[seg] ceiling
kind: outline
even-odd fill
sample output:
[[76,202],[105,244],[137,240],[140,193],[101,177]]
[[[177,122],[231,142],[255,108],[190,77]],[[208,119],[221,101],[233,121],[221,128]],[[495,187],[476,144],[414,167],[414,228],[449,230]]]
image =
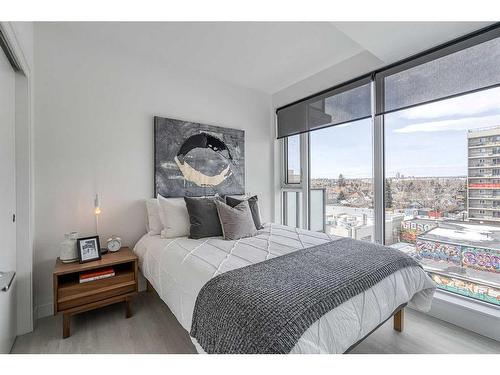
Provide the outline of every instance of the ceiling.
[[108,47],[125,49],[131,53],[135,53],[158,59],[169,66],[196,72],[240,86],[251,88],[271,94],[317,73],[341,63],[360,53],[370,53],[381,66],[387,64],[486,26],[488,22],[141,22],[127,23],[97,22],[81,23],[61,23],[57,25],[61,32],[75,33]]

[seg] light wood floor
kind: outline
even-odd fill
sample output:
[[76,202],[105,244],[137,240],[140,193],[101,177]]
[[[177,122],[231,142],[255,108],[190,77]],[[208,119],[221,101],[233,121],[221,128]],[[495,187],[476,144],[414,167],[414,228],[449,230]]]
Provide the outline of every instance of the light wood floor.
[[[37,322],[34,332],[17,338],[12,353],[195,353],[195,350],[187,334],[167,307],[155,293],[139,293],[133,302],[133,317],[125,320],[125,310],[122,304],[115,305],[78,315],[72,318],[72,337],[62,340],[62,316],[42,318]],[[392,329],[392,320],[387,322],[351,352],[354,353],[500,353],[500,343],[412,310],[406,309],[405,331],[399,334]]]

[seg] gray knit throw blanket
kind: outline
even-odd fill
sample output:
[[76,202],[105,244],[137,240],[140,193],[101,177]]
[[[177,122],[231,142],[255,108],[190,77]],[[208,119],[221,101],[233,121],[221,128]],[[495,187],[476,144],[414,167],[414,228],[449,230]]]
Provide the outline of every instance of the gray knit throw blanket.
[[370,288],[391,274],[405,267],[418,266],[417,262],[400,251],[388,247],[347,238],[337,240],[291,253],[221,274],[208,281],[200,291],[196,301],[190,333],[207,353],[289,353],[306,330],[317,320],[325,314],[349,299]]

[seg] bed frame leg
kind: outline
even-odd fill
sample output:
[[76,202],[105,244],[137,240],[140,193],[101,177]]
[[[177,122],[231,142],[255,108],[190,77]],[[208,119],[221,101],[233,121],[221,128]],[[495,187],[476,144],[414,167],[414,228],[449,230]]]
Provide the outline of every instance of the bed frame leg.
[[152,292],[154,290],[152,286],[149,281],[146,281],[147,285],[146,286],[146,291],[148,292]]
[[400,310],[394,315],[394,326],[393,324],[394,330],[396,330],[398,332],[402,332],[404,328],[404,308]]

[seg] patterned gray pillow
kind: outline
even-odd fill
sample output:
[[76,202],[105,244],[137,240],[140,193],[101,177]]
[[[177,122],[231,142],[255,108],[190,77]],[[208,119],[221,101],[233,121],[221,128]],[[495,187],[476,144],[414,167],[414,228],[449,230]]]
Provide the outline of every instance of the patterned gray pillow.
[[216,205],[223,233],[224,239],[229,240],[236,240],[255,235],[257,232],[248,201],[244,201],[234,207],[232,207],[221,201],[215,200]]

